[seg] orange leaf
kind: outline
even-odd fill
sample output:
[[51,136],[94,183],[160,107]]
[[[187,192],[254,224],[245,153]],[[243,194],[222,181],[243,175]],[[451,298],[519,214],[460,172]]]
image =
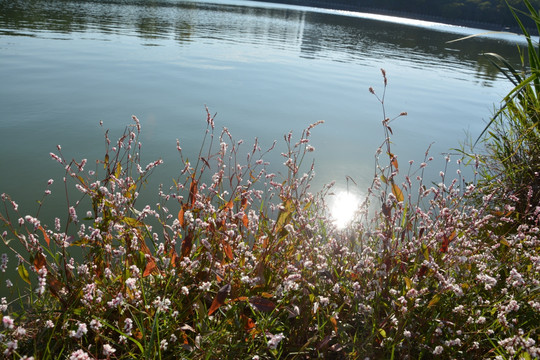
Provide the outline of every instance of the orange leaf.
[[48,246],[50,245],[50,239],[49,237],[42,226],[41,225],[37,228],[41,230],[44,236],[44,238]]
[[245,213],[242,219],[244,226],[247,228],[249,224],[249,220],[247,215]]
[[391,162],[392,164],[396,171],[397,169],[398,171],[398,162],[396,157],[392,155]]
[[233,205],[233,201],[231,200],[226,204],[225,209],[232,209],[234,204]]
[[35,267],[36,271],[38,271],[44,267],[46,267],[47,263],[45,257],[42,253],[37,253],[36,257],[34,259],[33,263]]
[[149,260],[143,273],[143,277],[145,277],[153,273],[157,270],[157,265],[154,259],[153,258],[149,258]]
[[235,259],[234,258],[233,253],[231,246],[226,242],[223,242],[223,246],[225,253],[226,256],[231,260]]
[[177,254],[174,248],[172,248],[170,252],[171,263],[173,267],[176,267],[177,255]]
[[178,218],[180,226],[183,227],[184,223],[184,209],[182,205],[182,208],[180,210],[178,214]]
[[337,321],[335,317],[331,317],[330,319],[330,323],[331,322],[335,332],[337,333]]
[[221,306],[225,303],[225,300],[229,292],[230,292],[231,286],[230,284],[226,284],[219,290],[209,310],[208,314],[209,316],[215,312]]
[[250,318],[243,314],[241,314],[241,319],[243,320],[244,324],[244,328],[246,331],[250,331],[256,326],[254,321]]

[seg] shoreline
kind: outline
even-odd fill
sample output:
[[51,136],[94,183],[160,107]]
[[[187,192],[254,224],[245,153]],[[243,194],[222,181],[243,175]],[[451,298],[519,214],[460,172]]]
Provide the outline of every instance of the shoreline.
[[[455,19],[432,15],[395,10],[362,6],[354,6],[341,3],[325,1],[299,0],[252,0],[257,2],[274,3],[301,6],[306,6],[323,9],[327,9],[349,11],[367,13],[388,16],[393,16],[417,20],[436,22],[450,25],[477,28],[490,31],[507,31],[521,33],[521,29],[514,24],[499,24],[488,22],[484,22],[468,20]],[[536,30],[527,28],[530,31]]]

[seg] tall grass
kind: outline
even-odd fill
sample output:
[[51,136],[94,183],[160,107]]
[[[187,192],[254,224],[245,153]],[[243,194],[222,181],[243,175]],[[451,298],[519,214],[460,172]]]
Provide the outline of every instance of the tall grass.
[[[216,131],[213,116],[207,111],[207,128],[198,158],[190,163],[177,146],[184,168],[170,190],[160,190],[160,201],[154,206],[135,206],[143,184],[160,160],[143,165],[139,161],[141,124],[136,117],[119,140],[111,141],[106,131],[106,156],[90,171],[86,161],[67,160],[60,148],[50,156],[64,168],[66,188],[75,187],[81,198],[68,197],[68,213],[51,224],[41,223],[38,216],[29,216],[6,193],[1,196],[4,207],[0,215],[5,250],[1,269],[14,268],[26,286],[8,289],[11,295],[1,299],[2,323],[0,346],[5,358],[68,359],[290,359],[324,358],[345,359],[385,358],[539,358],[540,290],[539,231],[540,209],[530,196],[525,212],[527,225],[510,215],[519,199],[504,188],[479,187],[472,179],[462,179],[459,164],[448,159],[437,184],[426,184],[423,175],[432,158],[427,152],[423,163],[402,165],[392,150],[392,123],[407,114],[388,119],[385,108],[387,77],[383,70],[383,93],[370,89],[384,110],[381,122],[385,136],[376,154],[376,166],[372,185],[352,224],[344,230],[337,229],[324,206],[329,193],[310,194],[313,165],[303,163],[306,153],[313,151],[309,139],[316,124],[311,125],[297,138],[291,133],[284,136],[283,169],[280,176],[267,171],[266,150],[234,140],[228,130]],[[493,212],[493,205],[508,194],[500,214]],[[512,233],[502,232],[509,224],[518,229]]]
[[521,55],[522,69],[517,69],[499,55],[491,53],[487,55],[492,62],[511,83],[514,87],[505,97],[500,108],[492,118],[477,141],[483,144],[487,152],[483,160],[485,164],[483,173],[484,185],[492,184],[496,187],[505,187],[521,200],[517,204],[517,215],[527,212],[528,197],[532,197],[532,204],[540,203],[540,61],[540,52],[537,40],[530,33],[523,24],[523,19],[528,18],[533,20],[537,27],[538,35],[540,35],[540,16],[529,0],[523,0],[529,13],[522,12],[510,7],[527,43],[526,51]]

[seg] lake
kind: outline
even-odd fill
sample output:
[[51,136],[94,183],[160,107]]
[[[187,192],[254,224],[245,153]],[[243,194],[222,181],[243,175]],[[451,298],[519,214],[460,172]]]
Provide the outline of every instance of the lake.
[[0,192],[10,193],[20,204],[23,213],[33,213],[35,200],[39,200],[49,178],[57,179],[53,193],[61,192],[62,169],[48,156],[60,143],[67,158],[96,160],[104,155],[103,130],[111,129],[112,136],[119,135],[134,113],[142,122],[143,159],[147,162],[162,157],[166,163],[156,171],[148,193],[157,196],[157,183],[171,185],[180,170],[175,144],[178,138],[186,154],[195,157],[206,126],[205,104],[215,114],[217,127],[228,127],[236,139],[244,139],[249,145],[257,136],[264,147],[278,139],[278,151],[269,158],[277,168],[282,161],[278,153],[283,150],[283,135],[291,131],[297,136],[310,124],[323,119],[325,123],[314,130],[312,140],[316,173],[314,191],[335,179],[337,189],[346,187],[346,176],[352,177],[361,189],[365,189],[372,180],[375,149],[383,142],[381,105],[368,90],[371,85],[380,94],[383,89],[380,68],[386,69],[389,81],[386,96],[386,111],[390,118],[405,110],[409,115],[393,122],[393,149],[402,164],[412,159],[419,162],[430,144],[433,156],[450,152],[468,137],[477,138],[494,108],[511,87],[481,53],[496,52],[517,63],[517,36],[499,34],[450,43],[454,39],[483,32],[482,30],[383,16],[236,0],[222,2],[162,0],[57,1],[49,0],[22,1],[0,0]]

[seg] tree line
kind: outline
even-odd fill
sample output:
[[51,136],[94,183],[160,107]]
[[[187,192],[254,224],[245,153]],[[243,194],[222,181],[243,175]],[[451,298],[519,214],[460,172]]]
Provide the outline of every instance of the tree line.
[[[438,20],[455,24],[481,24],[487,27],[499,30],[506,27],[515,27],[516,22],[508,6],[510,6],[520,11],[528,12],[522,0],[411,0],[407,1],[397,0],[271,0],[275,2],[329,8],[380,13],[384,14],[405,16],[431,20]],[[523,16],[523,20],[526,25],[531,27],[535,24],[530,18]],[[540,8],[540,0],[532,0],[531,4],[536,8]]]

